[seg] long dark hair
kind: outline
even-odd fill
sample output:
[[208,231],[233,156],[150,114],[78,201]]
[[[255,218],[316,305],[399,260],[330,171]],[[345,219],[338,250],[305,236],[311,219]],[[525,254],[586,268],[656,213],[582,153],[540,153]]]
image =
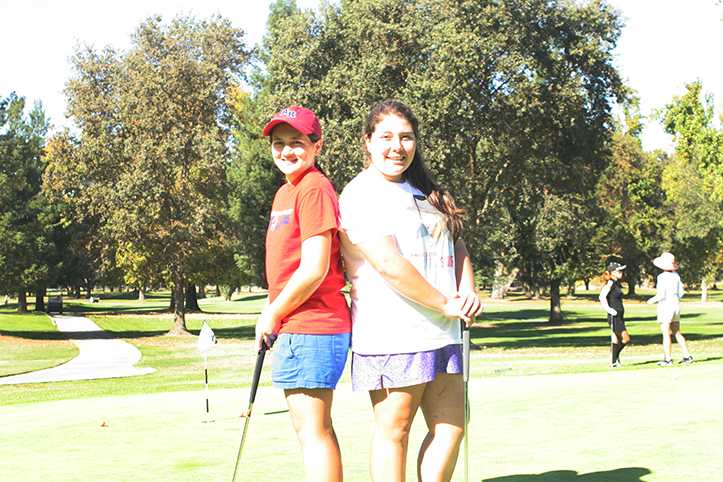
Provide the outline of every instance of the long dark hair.
[[[463,218],[464,210],[457,207],[453,198],[449,192],[441,188],[433,178],[427,167],[418,141],[412,162],[404,173],[403,178],[426,195],[429,202],[445,216],[448,228],[455,240],[460,237],[463,227]],[[420,139],[418,121],[410,108],[399,100],[387,99],[374,105],[368,115],[362,131],[362,143],[365,154],[364,167],[368,167],[372,161],[364,141],[370,139],[377,125],[384,116],[391,114],[397,115],[405,119],[411,124],[415,138]]]

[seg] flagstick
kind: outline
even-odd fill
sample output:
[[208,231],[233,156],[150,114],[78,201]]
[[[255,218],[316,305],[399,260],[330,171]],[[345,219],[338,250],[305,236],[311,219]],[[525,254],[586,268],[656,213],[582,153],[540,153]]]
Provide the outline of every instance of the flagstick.
[[204,362],[205,384],[205,398],[206,414],[208,417],[209,413],[209,405],[208,380],[207,359],[207,355],[204,354]]
[[205,418],[204,422],[213,422],[210,418],[208,370],[208,357],[207,353],[217,342],[214,334],[207,322],[204,322],[201,329],[197,343],[198,350],[200,351],[204,358],[204,383],[205,405]]

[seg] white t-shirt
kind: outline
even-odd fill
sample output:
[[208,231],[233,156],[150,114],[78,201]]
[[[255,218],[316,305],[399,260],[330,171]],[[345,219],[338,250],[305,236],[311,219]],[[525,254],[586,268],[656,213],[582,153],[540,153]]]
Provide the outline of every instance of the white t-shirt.
[[456,292],[454,244],[443,215],[428,202],[423,194],[406,182],[402,183],[390,182],[374,172],[367,169],[356,176],[344,189],[340,197],[341,227],[353,245],[342,244],[342,250],[346,272],[352,284],[352,351],[361,354],[396,354],[431,350],[455,343],[460,343],[460,321],[444,318],[440,313],[407,299],[395,291],[364,257],[355,245],[389,236],[395,237],[400,252],[423,276],[431,284],[446,296],[453,296]]

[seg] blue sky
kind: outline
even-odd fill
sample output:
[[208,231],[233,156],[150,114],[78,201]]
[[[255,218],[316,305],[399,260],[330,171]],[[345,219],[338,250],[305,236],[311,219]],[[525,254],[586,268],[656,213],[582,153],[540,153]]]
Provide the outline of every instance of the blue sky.
[[[2,70],[0,74],[0,97],[15,91],[32,102],[40,99],[56,128],[69,123],[64,117],[65,101],[62,90],[71,73],[68,59],[78,44],[90,44],[97,48],[109,45],[119,49],[128,47],[131,34],[144,18],[157,13],[168,19],[183,13],[204,17],[221,14],[246,31],[248,43],[253,44],[260,40],[265,29],[269,0],[153,0],[118,2],[100,2],[96,0],[67,0],[62,2],[47,0],[0,0],[0,55]],[[719,113],[723,110],[723,68],[718,50],[723,44],[723,7],[715,0],[607,0],[621,12],[626,24],[616,51],[616,64],[629,85],[639,93],[643,113],[648,114],[670,102],[673,96],[683,94],[686,84],[700,78],[705,90],[714,95]],[[670,149],[671,143],[657,122],[650,121],[642,137],[645,149],[661,148]],[[320,0],[296,0],[303,7],[314,8]]]

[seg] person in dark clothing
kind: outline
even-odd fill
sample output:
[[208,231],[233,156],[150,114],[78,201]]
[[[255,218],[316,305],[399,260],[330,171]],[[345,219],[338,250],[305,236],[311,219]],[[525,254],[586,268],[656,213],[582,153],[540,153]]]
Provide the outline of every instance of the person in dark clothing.
[[600,303],[606,312],[609,325],[611,329],[611,339],[612,367],[616,368],[621,366],[620,357],[620,353],[630,341],[630,336],[626,328],[624,318],[624,308],[622,298],[623,294],[620,282],[623,276],[623,271],[626,266],[612,260],[608,265],[603,277],[605,284],[602,288],[599,297]]

